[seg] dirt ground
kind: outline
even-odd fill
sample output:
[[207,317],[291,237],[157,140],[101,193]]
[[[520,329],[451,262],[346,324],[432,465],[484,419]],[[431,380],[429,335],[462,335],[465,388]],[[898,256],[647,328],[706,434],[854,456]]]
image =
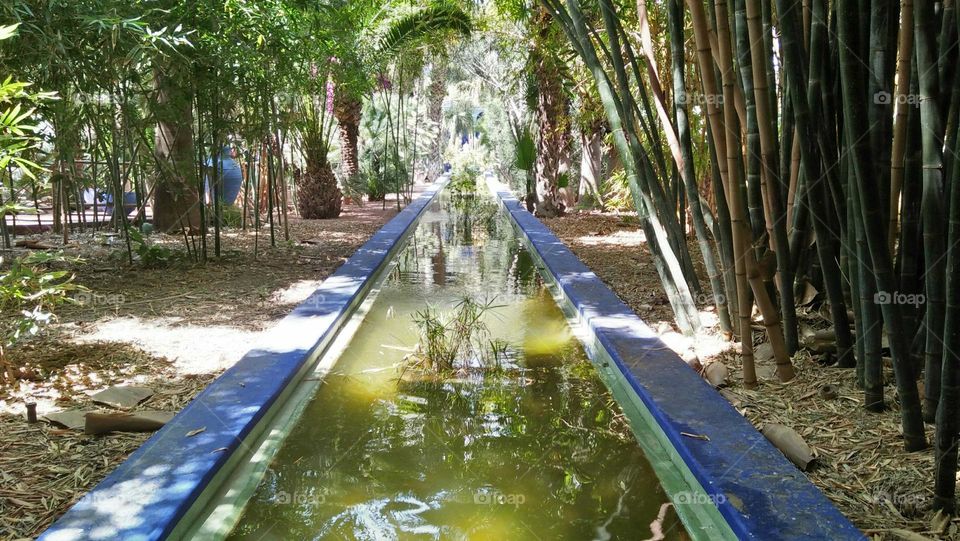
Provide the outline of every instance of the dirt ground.
[[[221,259],[211,257],[205,265],[174,260],[162,268],[130,266],[119,238],[104,234],[75,235],[67,246],[50,233],[28,237],[84,258],[75,270],[77,283],[90,289],[73,295],[81,304],[64,306],[58,313],[58,321],[37,338],[9,350],[8,355],[30,377],[13,386],[0,386],[0,539],[30,538],[38,534],[142,443],[149,434],[114,434],[94,437],[43,422],[25,423],[25,402],[36,402],[39,416],[62,410],[94,407],[88,395],[116,383],[150,386],[156,393],[134,409],[177,412],[227,367],[238,361],[262,333],[304,299],[397,211],[394,201],[384,211],[380,203],[346,206],[339,220],[309,221],[290,218],[288,241],[282,227],[276,230],[276,247],[272,247],[267,227],[258,234],[232,229],[224,233]],[[151,242],[182,250],[183,237],[149,236]]]
[[[674,332],[672,312],[634,216],[582,213],[545,221],[549,227],[636,313],[659,332],[667,344],[681,354],[695,352],[703,363],[722,362],[731,374],[721,391],[758,429],[768,423],[779,423],[795,429],[811,447],[817,457],[806,474],[856,526],[874,539],[960,539],[960,519],[948,520],[929,511],[933,493],[934,465],[933,448],[917,453],[904,453],[899,412],[891,366],[885,367],[885,395],[890,408],[880,414],[864,410],[862,391],[856,387],[854,371],[822,365],[821,356],[802,349],[793,358],[798,377],[783,385],[775,379],[772,362],[757,365],[761,383],[754,391],[743,388],[739,349],[720,337],[714,315],[708,308],[700,312],[706,327],[701,335],[691,341]],[[825,329],[831,324],[814,307],[799,308],[801,327]],[[704,289],[709,287],[697,246],[691,241],[690,249]],[[836,389],[836,398],[825,398],[821,391],[828,384]],[[757,318],[754,333],[757,346],[763,342]],[[933,428],[928,426],[928,441],[933,442]]]

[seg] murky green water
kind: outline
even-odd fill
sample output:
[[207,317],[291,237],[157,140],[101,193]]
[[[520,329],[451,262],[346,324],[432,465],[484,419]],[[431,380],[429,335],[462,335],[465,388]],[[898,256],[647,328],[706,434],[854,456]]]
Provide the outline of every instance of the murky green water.
[[[317,539],[380,540],[403,539],[537,540],[574,539],[683,539],[687,537],[646,459],[620,416],[620,409],[605,389],[536,272],[531,257],[518,242],[506,218],[490,200],[456,205],[443,193],[427,211],[360,328],[277,455],[230,539],[296,540]],[[411,316],[426,307],[449,308],[465,296],[495,300],[501,307],[486,315],[491,335],[511,345],[501,371],[468,370],[452,379],[426,378],[409,371],[400,378],[404,357],[418,342]]]

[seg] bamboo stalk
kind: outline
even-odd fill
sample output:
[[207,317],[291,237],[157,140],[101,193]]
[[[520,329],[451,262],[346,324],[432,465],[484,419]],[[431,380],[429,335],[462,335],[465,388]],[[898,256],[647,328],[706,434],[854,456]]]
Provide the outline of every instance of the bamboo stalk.
[[[895,287],[890,256],[884,234],[887,225],[883,222],[879,207],[879,196],[869,183],[865,148],[858,138],[865,132],[864,90],[862,80],[856,77],[854,63],[859,62],[853,52],[840,47],[841,77],[844,111],[844,132],[849,142],[849,153],[860,198],[860,209],[878,290],[893,293]],[[881,309],[889,340],[898,392],[901,403],[901,421],[903,429],[905,449],[909,452],[921,450],[927,447],[918,393],[909,363],[907,348],[899,305],[895,303],[882,303]],[[840,41],[850,40],[856,29],[857,8],[852,0],[840,0],[837,10]],[[778,0],[778,4],[783,8],[788,0]]]
[[[743,186],[739,170],[740,150],[738,119],[733,108],[724,106],[724,117],[727,155],[728,186],[727,193],[730,206],[735,251],[739,250],[737,257],[738,266],[737,273],[742,276],[739,282],[748,281],[763,317],[768,339],[774,352],[780,381],[788,381],[795,376],[785,344],[777,311],[768,294],[758,269],[749,227],[744,212]],[[732,62],[732,54],[726,0],[718,0],[715,6],[717,21],[720,67],[725,104],[732,102],[735,83]],[[744,365],[744,385],[755,385],[756,379],[754,363],[749,301],[743,302],[747,291],[745,287],[740,295],[741,349]]]
[[693,148],[688,117],[684,65],[685,61],[683,33],[683,11],[681,0],[670,0],[668,7],[668,15],[671,32],[672,72],[676,121],[681,147],[681,162],[678,162],[690,207],[697,239],[711,285],[720,327],[723,332],[728,333],[732,332],[732,325],[727,307],[728,294],[724,287],[713,251],[710,246],[704,214],[696,183]]
[[923,181],[921,208],[923,232],[925,307],[926,325],[924,419],[928,422],[934,421],[940,393],[940,377],[942,357],[942,341],[944,320],[945,268],[944,259],[945,247],[941,229],[946,217],[944,210],[943,155],[942,147],[944,130],[941,116],[939,72],[937,68],[937,48],[933,5],[929,3],[918,3],[915,19],[915,45],[920,95],[920,120],[922,137]]
[[896,76],[894,135],[891,152],[890,171],[889,250],[894,254],[897,236],[900,208],[900,196],[903,182],[906,145],[908,114],[910,107],[907,103],[907,96],[910,88],[911,64],[914,58],[913,51],[913,0],[901,0],[900,13],[901,13]]
[[782,320],[784,325],[784,333],[788,351],[793,355],[799,347],[798,328],[795,301],[793,292],[794,274],[790,264],[786,225],[788,215],[783,212],[778,169],[779,148],[776,135],[776,120],[771,111],[766,73],[767,68],[765,58],[772,56],[772,51],[765,48],[765,41],[762,35],[761,9],[759,0],[746,0],[745,13],[750,47],[757,119],[761,150],[761,162],[763,170],[765,200],[769,213],[768,228],[773,249],[776,255]]

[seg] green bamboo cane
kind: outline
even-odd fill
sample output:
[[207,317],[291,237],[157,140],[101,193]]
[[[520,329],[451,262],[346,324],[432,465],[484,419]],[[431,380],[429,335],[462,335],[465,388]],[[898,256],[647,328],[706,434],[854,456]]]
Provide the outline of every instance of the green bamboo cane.
[[637,144],[634,136],[628,143],[628,137],[632,131],[621,118],[632,118],[613,91],[613,85],[598,58],[578,6],[574,0],[568,1],[566,10],[557,0],[541,0],[559,22],[573,46],[592,72],[619,151],[624,158],[623,162],[627,173],[628,183],[647,235],[657,268],[677,318],[678,324],[684,332],[695,332],[700,324],[695,304],[683,278],[678,259],[670,247],[666,232],[657,214],[656,207],[647,191],[641,188],[641,182],[646,189],[647,184],[645,175],[641,175],[636,162],[637,153],[635,149]]
[[922,129],[923,183],[921,210],[923,230],[924,273],[926,320],[924,419],[929,422],[934,421],[939,400],[944,313],[945,275],[945,249],[942,226],[945,220],[943,170],[943,141],[944,129],[941,116],[939,72],[937,68],[938,53],[934,12],[932,2],[917,2],[914,35],[920,94],[920,122]]
[[[885,238],[885,227],[879,207],[879,196],[867,178],[869,169],[865,146],[860,139],[866,130],[865,121],[864,87],[862,79],[855,77],[856,70],[853,64],[860,62],[853,52],[842,47],[839,51],[841,80],[844,110],[844,132],[849,141],[847,146],[860,198],[860,208],[873,268],[879,291],[893,293],[895,286],[892,265]],[[881,310],[888,335],[899,397],[901,402],[901,417],[905,449],[909,452],[921,450],[927,447],[918,393],[909,363],[906,339],[903,333],[901,312],[898,304],[890,302],[881,304]],[[841,42],[851,39],[856,31],[857,6],[850,0],[839,0],[837,11],[839,38]],[[788,0],[778,0],[778,6],[786,11]],[[785,50],[793,49],[789,56],[797,55],[796,47],[785,47]],[[783,25],[784,18],[781,10],[781,21]]]
[[[933,507],[951,514],[956,511],[956,494],[958,451],[958,431],[960,424],[960,359],[956,352],[960,351],[960,185],[960,160],[955,160],[949,177],[950,189],[948,244],[946,255],[946,300],[943,357],[941,366],[939,407],[936,415],[935,454],[936,468]],[[954,152],[959,150],[956,145],[950,149]],[[959,132],[954,140],[960,140]]]
[[685,57],[683,34],[684,27],[681,0],[670,0],[668,7],[668,15],[670,27],[672,72],[676,121],[683,158],[683,166],[685,170],[682,176],[686,190],[699,246],[710,281],[721,330],[726,333],[732,332],[732,325],[727,305],[729,294],[724,287],[714,254],[709,242],[703,209],[701,204],[696,182],[693,148],[688,117],[684,67]]
[[[786,87],[791,94],[801,153],[801,165],[807,185],[805,189],[808,206],[806,210],[812,219],[817,239],[816,245],[825,287],[830,305],[832,319],[836,334],[838,367],[854,367],[853,340],[850,332],[836,252],[833,239],[839,236],[829,225],[828,176],[824,174],[821,162],[823,144],[814,123],[821,119],[819,109],[814,108],[819,102],[820,98],[813,85],[805,94],[804,87],[808,80],[803,64],[803,55],[801,50],[798,6],[778,0],[778,13],[781,24],[781,44],[784,56],[784,71]],[[824,42],[811,35],[811,48]],[[799,204],[803,204],[803,199],[798,199]],[[809,81],[817,81],[816,76]]]
[[745,13],[751,52],[751,57],[757,115],[766,192],[767,207],[772,217],[772,240],[777,259],[781,309],[785,337],[788,349],[792,355],[799,347],[798,328],[793,288],[794,282],[794,271],[790,265],[790,253],[786,227],[788,218],[785,212],[785,199],[782,192],[785,185],[781,179],[778,164],[780,150],[777,138],[776,113],[776,99],[770,99],[767,75],[772,56],[772,49],[767,49],[768,40],[763,35],[762,11],[759,0],[746,0]]

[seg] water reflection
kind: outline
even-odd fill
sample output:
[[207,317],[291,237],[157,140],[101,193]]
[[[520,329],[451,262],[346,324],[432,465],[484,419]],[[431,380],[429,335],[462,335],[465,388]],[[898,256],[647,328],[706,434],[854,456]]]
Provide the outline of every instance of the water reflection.
[[[602,539],[687,538],[645,458],[619,416],[621,412],[604,387],[538,276],[531,257],[519,244],[505,218],[488,199],[452,200],[446,195],[430,207],[356,335],[277,455],[230,539]],[[422,376],[399,378],[404,356],[417,342],[410,316],[426,306],[449,307],[466,295],[496,298],[501,307],[486,317],[491,335],[509,342],[507,368],[494,373],[471,370],[446,378]]]

